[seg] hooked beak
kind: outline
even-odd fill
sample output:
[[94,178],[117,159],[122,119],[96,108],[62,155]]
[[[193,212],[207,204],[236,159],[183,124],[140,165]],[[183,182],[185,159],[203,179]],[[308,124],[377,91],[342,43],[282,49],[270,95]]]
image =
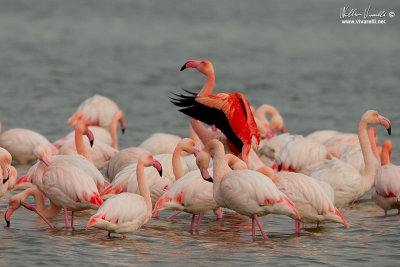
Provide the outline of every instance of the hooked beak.
[[197,156],[200,152],[200,150],[196,148],[195,147],[193,153],[196,158]]
[[208,171],[207,168],[205,168],[201,167],[200,170],[201,174],[203,179],[209,182],[213,183],[213,180]]
[[93,134],[89,129],[87,134],[86,134],[89,140],[91,148],[92,146],[93,148],[94,140],[94,136]]
[[201,61],[195,60],[191,60],[187,61],[181,68],[180,71],[182,71],[186,69],[187,68],[197,68],[201,63]]
[[162,166],[160,162],[154,159],[153,160],[153,167],[156,168],[156,169],[158,172],[161,178],[162,174]]
[[391,125],[390,121],[386,117],[379,115],[378,118],[379,123],[385,127],[387,129],[388,135],[391,135]]
[[45,155],[41,160],[47,167],[51,164],[49,160]]
[[125,128],[121,128],[122,134],[126,133],[125,132]]
[[6,220],[7,227],[10,227],[10,220],[12,213],[13,215],[14,209],[10,206],[8,206],[4,214],[5,222]]
[[6,178],[3,178],[3,182],[2,183],[4,184],[9,180],[10,176],[10,170],[8,167],[8,173]]

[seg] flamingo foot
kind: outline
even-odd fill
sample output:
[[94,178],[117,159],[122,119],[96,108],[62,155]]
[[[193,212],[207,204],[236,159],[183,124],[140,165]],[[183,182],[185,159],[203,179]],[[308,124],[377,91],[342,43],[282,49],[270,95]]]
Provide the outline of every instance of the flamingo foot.
[[264,238],[264,240],[268,240],[268,238],[264,231],[262,226],[257,215],[258,214],[254,214],[253,216],[258,225],[259,228]]
[[190,228],[190,231],[194,230],[193,229],[195,217],[197,215],[193,214],[192,217]]
[[174,217],[184,211],[178,211],[168,217],[166,218],[169,219],[170,219]]

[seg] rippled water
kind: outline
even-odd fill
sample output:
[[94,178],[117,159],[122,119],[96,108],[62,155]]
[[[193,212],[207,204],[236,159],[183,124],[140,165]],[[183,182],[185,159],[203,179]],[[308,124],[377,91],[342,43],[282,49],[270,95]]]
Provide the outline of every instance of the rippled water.
[[[154,132],[168,132],[183,136],[187,134],[188,121],[168,100],[169,94],[183,88],[196,90],[205,82],[204,77],[194,70],[178,71],[188,59],[208,59],[213,62],[216,72],[216,92],[237,91],[244,93],[252,105],[275,104],[285,119],[289,132],[304,134],[320,129],[333,129],[355,133],[360,116],[368,109],[375,109],[392,120],[393,162],[399,162],[399,128],[400,40],[399,30],[400,5],[398,1],[192,1],[107,1],[103,0],[81,1],[15,1],[0,1],[0,112],[3,129],[18,127],[34,129],[54,141],[68,132],[66,121],[82,100],[98,92],[114,99],[125,112],[128,129],[120,142],[121,148],[137,145]],[[326,224],[316,230],[311,224],[299,235],[295,235],[294,222],[287,217],[268,216],[261,219],[270,239],[265,243],[259,234],[256,242],[251,242],[251,220],[229,212],[220,222],[211,214],[205,215],[199,233],[188,233],[190,216],[182,214],[171,220],[165,219],[170,212],[162,213],[162,220],[153,220],[125,240],[117,236],[107,239],[104,231],[85,228],[89,213],[79,213],[74,230],[65,230],[61,214],[53,220],[56,230],[48,229],[41,220],[26,210],[18,209],[13,218],[11,228],[0,230],[0,265],[78,264],[141,265],[157,264],[170,265],[251,265],[311,265],[372,265],[376,263],[391,265],[399,262],[399,215],[382,217],[383,213],[366,195],[365,201],[341,211],[351,226],[348,230],[336,224]],[[342,25],[339,20],[339,9],[347,4],[362,9],[370,5],[377,10],[392,10],[399,14],[386,25]],[[389,137],[380,126],[378,132],[381,142]],[[7,207],[7,198],[0,201],[0,211]],[[21,175],[26,171],[28,166],[17,166]]]

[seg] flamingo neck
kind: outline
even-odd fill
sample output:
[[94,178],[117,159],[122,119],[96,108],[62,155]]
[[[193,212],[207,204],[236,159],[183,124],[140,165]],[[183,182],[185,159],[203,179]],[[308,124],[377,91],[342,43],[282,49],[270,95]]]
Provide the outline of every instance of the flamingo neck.
[[365,172],[363,178],[364,185],[368,187],[372,186],[377,169],[377,162],[373,153],[372,150],[367,131],[367,127],[368,123],[364,118],[362,118],[359,125],[358,131],[358,135],[361,148],[364,160],[365,166]]
[[138,186],[140,193],[140,194],[144,199],[147,206],[147,215],[146,222],[151,218],[152,214],[152,204],[150,196],[150,192],[146,182],[144,178],[144,166],[143,162],[139,160],[137,164],[136,171]]
[[383,146],[382,151],[381,161],[382,166],[386,165],[390,163],[390,148],[387,146]]
[[210,140],[214,139],[219,133],[217,132],[213,132],[209,130],[198,120],[196,120],[192,118],[190,118],[190,120],[191,126],[197,135],[203,143],[203,144],[207,144]]
[[79,154],[86,158],[88,160],[92,162],[92,161],[87,150],[83,140],[82,134],[82,130],[81,130],[78,128],[76,128],[75,131],[75,144],[78,155]]
[[218,140],[214,140],[209,143],[210,145],[211,151],[210,155],[212,156],[213,160],[213,173],[214,187],[213,185],[214,194],[215,196],[215,192],[219,191],[220,186],[222,181],[222,178],[226,171],[230,169],[225,160],[224,157],[225,156],[224,147],[221,142],[217,141]]
[[198,94],[198,96],[205,96],[211,94],[214,87],[215,81],[215,76],[213,72],[211,73],[206,74],[207,76],[207,80],[205,84],[201,90]]
[[265,166],[262,167],[256,170],[259,172],[269,177],[275,184],[277,183],[277,179],[274,172],[272,168]]
[[173,153],[172,159],[172,163],[173,171],[175,178],[176,181],[184,175],[184,173],[181,162],[181,154],[182,148],[181,144],[178,144],[175,149]]
[[257,109],[255,115],[257,118],[258,119],[262,121],[268,121],[266,118],[266,114],[270,114],[271,116],[271,121],[273,117],[277,116],[278,113],[276,109],[273,107],[269,105],[263,104],[265,105],[263,105]]
[[[375,131],[371,130],[368,130],[368,138],[371,145],[371,149],[373,154],[379,163],[380,163],[381,159],[379,155],[378,149],[375,136]],[[369,129],[373,129],[372,127]]]
[[44,217],[49,218],[54,217],[60,213],[61,209],[61,208],[56,205],[51,201],[50,200],[50,205],[46,206],[44,202],[44,196],[37,188],[33,187],[27,189],[20,194],[22,194],[20,200],[21,202],[25,200],[27,197],[32,196],[34,197],[35,204],[36,208]]
[[[189,125],[189,130],[190,138],[195,141],[196,147],[203,148],[204,146],[203,142],[202,142],[197,134],[193,128],[192,125]],[[192,120],[194,120],[193,118]]]
[[123,120],[124,118],[122,110],[118,111],[114,114],[110,127],[110,132],[112,139],[112,147],[116,149],[118,149],[118,133],[117,135],[118,127],[118,123],[123,124]]

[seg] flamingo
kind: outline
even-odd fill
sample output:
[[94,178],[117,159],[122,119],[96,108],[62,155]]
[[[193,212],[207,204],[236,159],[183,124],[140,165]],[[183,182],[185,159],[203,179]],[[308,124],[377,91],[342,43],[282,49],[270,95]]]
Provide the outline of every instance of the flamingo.
[[325,186],[324,186],[318,181],[306,175],[299,173],[283,171],[275,174],[271,168],[261,168],[259,171],[274,181],[279,190],[285,194],[293,202],[300,217],[300,219],[296,219],[295,223],[296,233],[300,233],[300,222],[307,223],[317,223],[318,226],[320,222],[326,221],[330,221],[343,224],[347,228],[349,226],[339,211],[334,205],[330,192],[326,192]]
[[[8,151],[11,155],[14,160],[21,164],[29,163],[37,159],[34,154],[34,148],[40,144],[43,144],[47,146],[51,149],[53,153],[58,153],[58,148],[53,145],[42,135],[34,131],[27,129],[15,128],[2,132],[0,135],[0,146]],[[1,131],[1,122],[0,124],[0,133]]]
[[[118,122],[121,126],[122,135],[124,134],[126,126],[124,119],[124,115],[123,111],[119,110],[114,114],[109,131],[105,128],[97,126],[88,126],[89,129],[96,137],[97,142],[101,142],[113,147],[113,148],[118,149],[118,136],[117,132],[118,128]],[[75,136],[75,130],[66,136],[60,139],[53,143],[55,146],[60,147],[70,140],[74,140]]]
[[[83,155],[87,159],[92,162],[100,170],[104,168],[112,157],[119,151],[103,143],[97,142],[94,145],[94,141],[93,133],[89,130],[87,125],[83,121],[79,121],[75,126],[75,139],[67,142],[60,148],[59,154],[64,155],[76,154],[77,153]],[[84,140],[81,135],[87,135],[89,140]],[[89,144],[93,148],[90,150]]]
[[107,165],[106,172],[106,176],[109,180],[111,182],[113,181],[115,177],[118,173],[120,171],[127,166],[131,164],[136,163],[141,155],[150,151],[146,151],[148,150],[137,147],[131,147],[122,150],[112,157]]
[[377,146],[371,144],[368,137],[367,128],[367,124],[381,124],[386,128],[389,134],[391,134],[391,128],[390,121],[386,118],[382,116],[375,110],[369,110],[363,114],[358,127],[358,134],[365,164],[365,171],[363,175],[351,165],[339,160],[340,159],[333,158],[323,165],[313,170],[309,176],[319,180],[324,181],[331,185],[335,192],[335,203],[336,207],[341,207],[357,200],[370,190],[373,184],[375,175],[379,167],[379,164],[372,151],[372,148]]
[[[84,121],[86,124],[94,126],[99,126],[110,130],[114,115],[120,110],[118,106],[115,102],[108,98],[101,95],[95,94],[95,95],[87,99],[81,103],[75,113],[70,117],[68,121],[70,126],[74,126],[78,121]],[[124,130],[125,126],[125,123],[122,118],[121,126]]]
[[[281,131],[281,133],[286,133],[286,129],[284,125],[284,121],[279,112],[275,107],[271,105],[263,104],[256,110],[255,114],[255,118],[256,118],[262,123],[264,123],[269,126],[267,127],[266,131],[262,137],[264,138],[268,138],[269,139],[276,135],[277,131]],[[269,122],[266,118],[266,114],[270,114],[271,118]]]
[[106,230],[110,233],[119,233],[124,235],[131,233],[149,221],[152,213],[152,202],[150,196],[150,191],[145,178],[145,172],[144,167],[153,166],[157,172],[161,173],[161,165],[158,161],[154,159],[150,153],[146,153],[141,155],[138,161],[136,171],[137,182],[140,194],[140,195],[132,193],[123,193],[114,196],[106,201],[99,209],[96,214],[91,217],[87,225],[87,229],[92,226],[98,228]]
[[307,135],[306,138],[308,138],[321,143],[323,144],[324,143],[333,137],[341,133],[337,132],[339,131],[331,130],[318,130]]
[[[254,222],[256,221],[262,233],[265,240],[267,240],[267,237],[258,218],[259,216],[263,216],[271,213],[287,215],[295,219],[300,218],[294,205],[285,194],[280,191],[270,179],[266,179],[265,176],[258,172],[250,170],[236,170],[224,173],[226,163],[224,160],[224,149],[222,143],[217,140],[211,140],[197,156],[197,162],[202,174],[203,178],[209,181],[213,181],[213,193],[216,203],[221,207],[229,208],[241,214],[252,218],[252,236],[255,241],[255,226]],[[208,174],[207,169],[209,161],[212,156],[213,160],[213,179]]]
[[384,210],[386,217],[387,215],[387,211],[393,209],[398,209],[398,213],[400,214],[400,204],[399,200],[400,194],[400,166],[393,165],[390,161],[392,149],[392,143],[390,140],[386,140],[382,146],[382,155],[381,153],[382,166],[378,170],[375,176],[374,186],[371,191],[371,198],[375,201],[378,206]]
[[[68,228],[68,224],[67,210],[72,210],[71,219],[71,227],[73,227],[74,212],[89,209],[97,209],[103,202],[98,192],[95,181],[103,180],[102,174],[88,161],[82,155],[56,155],[52,157],[48,150],[43,146],[39,146],[34,152],[40,160],[33,175],[33,183],[42,194],[49,198],[51,202],[61,210],[63,207],[66,228]],[[14,210],[13,205],[6,213],[9,218]]]
[[241,93],[227,93],[211,94],[215,79],[212,64],[208,61],[202,61],[190,60],[184,64],[181,70],[188,68],[195,68],[207,76],[206,83],[198,94],[193,93],[186,91],[190,95],[176,95],[177,98],[172,98],[171,102],[175,105],[182,107],[179,111],[195,119],[197,119],[210,125],[214,125],[223,132],[228,139],[231,145],[231,150],[235,150],[238,155],[240,153],[243,159],[247,164],[249,151],[253,146],[256,150],[260,141],[260,136],[251,110],[246,98]]

